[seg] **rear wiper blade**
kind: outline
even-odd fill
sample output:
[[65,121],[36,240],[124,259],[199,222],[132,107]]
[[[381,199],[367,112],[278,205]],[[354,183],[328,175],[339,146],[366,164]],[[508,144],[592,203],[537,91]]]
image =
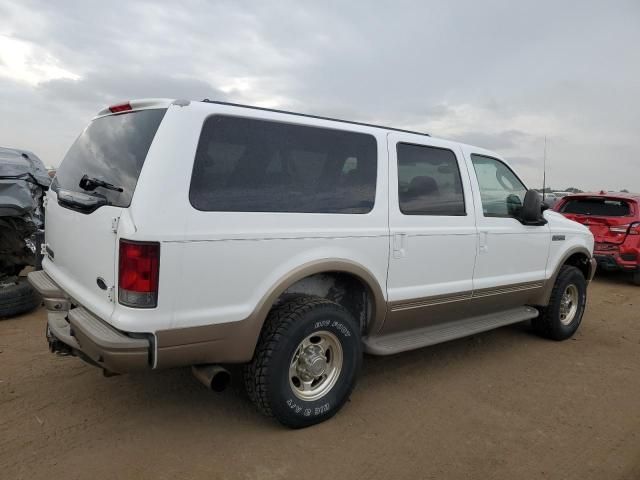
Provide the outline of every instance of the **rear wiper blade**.
[[80,179],[79,186],[83,189],[88,191],[92,191],[99,187],[119,192],[124,192],[123,188],[112,184],[94,177],[90,177],[86,174]]

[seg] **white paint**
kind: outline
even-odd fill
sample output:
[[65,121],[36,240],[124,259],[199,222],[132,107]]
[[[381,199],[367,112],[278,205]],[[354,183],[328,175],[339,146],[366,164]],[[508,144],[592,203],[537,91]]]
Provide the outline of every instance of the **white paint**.
[[[303,264],[329,259],[343,259],[368,269],[392,301],[473,290],[548,278],[567,249],[580,244],[592,251],[594,241],[586,228],[548,211],[545,215],[550,222],[544,227],[527,227],[510,218],[488,219],[483,217],[479,193],[469,155],[473,152],[501,158],[493,153],[454,142],[371,127],[258,110],[197,102],[183,107],[170,104],[168,100],[132,101],[141,108],[169,107],[148,153],[129,209],[103,207],[86,216],[60,207],[50,191],[47,212],[47,240],[57,255],[54,262],[45,261],[44,268],[77,301],[120,330],[134,332],[153,332],[163,329],[239,321],[247,317],[266,294],[283,277]],[[340,214],[201,212],[190,206],[188,195],[195,151],[204,119],[215,112],[368,133],[374,136],[378,144],[378,164],[375,206],[369,214]],[[458,217],[403,215],[399,212],[395,144],[400,141],[449,148],[456,154],[461,172],[467,215]],[[117,290],[117,245],[120,238],[161,242],[159,305],[154,309],[136,309],[109,302],[107,293],[97,288],[96,277],[101,276]],[[568,240],[550,245],[551,233],[564,233]],[[112,218],[120,217],[116,235],[111,230]]]

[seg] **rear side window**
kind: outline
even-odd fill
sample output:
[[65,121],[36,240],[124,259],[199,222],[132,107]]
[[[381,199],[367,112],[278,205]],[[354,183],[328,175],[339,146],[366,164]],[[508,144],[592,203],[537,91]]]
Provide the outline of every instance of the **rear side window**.
[[360,214],[368,213],[374,206],[377,166],[377,144],[374,137],[367,134],[253,119],[216,115],[205,120],[197,149],[190,189],[190,202],[196,209],[206,211],[253,212],[286,212]]
[[561,212],[565,213],[587,215],[610,217],[618,217],[631,215],[631,211],[629,203],[623,200],[617,199],[610,199],[598,197],[592,198],[584,198],[568,199],[565,204],[561,207]]
[[426,215],[457,216],[466,215],[460,173],[456,156],[451,150],[433,147],[403,143],[398,143],[397,147],[399,190],[399,206],[402,213],[406,215]]
[[106,116],[93,120],[80,135],[68,151],[59,168],[52,186],[54,190],[62,189],[77,192],[88,193],[78,185],[84,175],[121,187],[124,191],[120,192],[99,187],[93,191],[96,196],[104,196],[110,205],[121,207],[129,207],[143,165],[152,141],[167,109],[151,109]]

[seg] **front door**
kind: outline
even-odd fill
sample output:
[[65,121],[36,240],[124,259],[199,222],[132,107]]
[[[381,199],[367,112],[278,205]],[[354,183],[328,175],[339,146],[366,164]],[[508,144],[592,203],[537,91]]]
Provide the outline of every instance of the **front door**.
[[476,152],[472,147],[463,147],[471,176],[476,202],[476,213],[479,238],[479,246],[474,275],[474,298],[493,298],[487,301],[493,306],[489,310],[499,310],[522,305],[537,291],[541,288],[546,276],[546,266],[551,238],[549,225],[537,226],[523,225],[515,216],[524,199],[527,189],[519,178],[502,160]]
[[389,223],[391,236],[388,281],[388,294],[389,306],[383,332],[387,333],[426,326],[467,316],[465,309],[473,290],[473,271],[477,247],[477,237],[468,168],[457,144],[420,135],[391,132],[388,136],[389,162]]

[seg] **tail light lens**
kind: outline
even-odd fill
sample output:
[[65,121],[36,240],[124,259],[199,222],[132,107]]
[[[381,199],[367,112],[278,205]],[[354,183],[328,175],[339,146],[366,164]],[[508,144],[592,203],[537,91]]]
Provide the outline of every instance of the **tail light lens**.
[[120,239],[119,248],[119,282],[118,295],[119,303],[130,307],[143,308],[152,308],[157,306],[158,292],[160,246],[159,242],[138,242]]
[[624,225],[614,226],[610,226],[609,228],[610,232],[614,233],[625,234],[627,233],[630,227],[630,225],[626,224]]
[[629,229],[628,234],[633,235],[640,235],[640,222],[635,222],[637,223],[632,223],[629,227]]

